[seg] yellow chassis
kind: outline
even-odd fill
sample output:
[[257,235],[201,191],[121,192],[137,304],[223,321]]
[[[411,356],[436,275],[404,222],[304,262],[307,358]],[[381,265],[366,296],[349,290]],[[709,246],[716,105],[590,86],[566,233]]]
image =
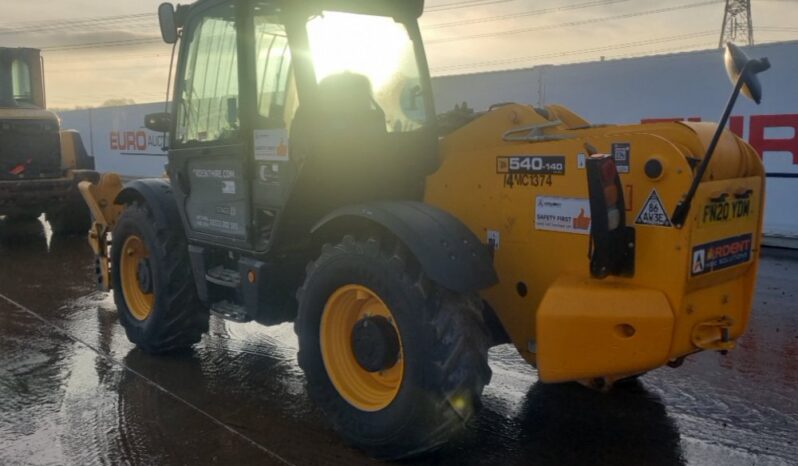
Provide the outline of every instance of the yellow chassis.
[[[425,200],[457,216],[487,243],[489,234],[501,239],[493,257],[500,284],[481,292],[524,359],[537,366],[541,380],[548,382],[601,378],[611,381],[651,370],[700,350],[729,350],[746,327],[751,306],[762,226],[764,169],[753,148],[729,132],[724,132],[683,228],[634,223],[654,190],[668,213],[687,189],[694,173],[687,160],[701,158],[716,126],[704,123],[667,123],[623,126],[594,126],[561,106],[548,106],[548,120],[526,105],[505,105],[486,114],[448,136],[442,142],[443,164],[428,180]],[[536,227],[536,199],[588,199],[586,173],[579,165],[586,142],[602,153],[612,153],[614,144],[621,143],[631,148],[631,165],[620,175],[627,207],[626,222],[635,228],[635,271],[633,277],[592,278],[589,273],[589,236],[586,231],[550,231]],[[702,246],[740,235],[750,235],[749,258],[737,265],[697,275],[691,274],[692,256]],[[499,159],[540,155],[562,157],[564,171],[547,176],[519,175],[509,187]],[[710,223],[704,222],[704,210],[717,198],[733,199],[745,193],[751,207],[745,217]],[[662,176],[653,179],[645,174],[643,165],[653,158],[663,164]],[[530,135],[526,141],[506,137],[525,131]]]

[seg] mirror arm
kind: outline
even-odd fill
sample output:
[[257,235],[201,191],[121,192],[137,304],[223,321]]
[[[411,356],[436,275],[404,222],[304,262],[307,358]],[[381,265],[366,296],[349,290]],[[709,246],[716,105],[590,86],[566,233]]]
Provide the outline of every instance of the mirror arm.
[[689,189],[682,197],[677,204],[672,215],[671,220],[672,224],[677,228],[681,228],[684,224],[688,214],[693,198],[709,164],[715,149],[730,116],[731,112],[743,86],[751,64],[753,60],[745,64],[739,75],[721,118],[712,139],[698,168],[693,178]]

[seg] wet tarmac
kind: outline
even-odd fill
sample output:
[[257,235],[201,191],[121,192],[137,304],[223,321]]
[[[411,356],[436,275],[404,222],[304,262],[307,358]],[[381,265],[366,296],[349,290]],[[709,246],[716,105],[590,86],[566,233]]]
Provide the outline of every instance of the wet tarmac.
[[[84,238],[52,238],[45,223],[33,222],[13,224],[0,220],[0,464],[97,464],[192,465],[215,464],[373,464],[378,462],[345,445],[326,425],[305,394],[303,375],[296,362],[296,341],[290,324],[269,328],[251,324],[237,324],[211,319],[211,331],[192,352],[156,358],[134,349],[118,324],[111,296],[93,290],[92,257]],[[506,345],[491,350],[492,382],[484,392],[484,406],[464,436],[440,451],[406,464],[521,465],[549,465],[798,464],[798,253],[781,250],[764,251],[751,326],[737,349],[724,356],[714,353],[697,354],[678,369],[662,368],[608,394],[593,392],[576,385],[545,385],[537,382],[536,372]]]

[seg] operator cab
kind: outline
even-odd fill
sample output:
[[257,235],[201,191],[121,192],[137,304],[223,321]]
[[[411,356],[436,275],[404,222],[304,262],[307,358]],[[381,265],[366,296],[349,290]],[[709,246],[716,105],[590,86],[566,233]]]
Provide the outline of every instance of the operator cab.
[[422,198],[424,178],[437,168],[437,138],[429,75],[417,22],[424,2],[407,0],[288,2],[259,0],[227,1],[206,0],[174,11],[169,4],[160,8],[164,39],[170,39],[170,29],[179,30],[181,53],[177,68],[172,115],[148,115],[148,128],[171,133],[168,172],[179,202],[186,206],[182,213],[188,236],[195,242],[265,253],[280,244],[281,237],[295,241],[298,235],[307,235],[317,221],[336,207],[375,200]]

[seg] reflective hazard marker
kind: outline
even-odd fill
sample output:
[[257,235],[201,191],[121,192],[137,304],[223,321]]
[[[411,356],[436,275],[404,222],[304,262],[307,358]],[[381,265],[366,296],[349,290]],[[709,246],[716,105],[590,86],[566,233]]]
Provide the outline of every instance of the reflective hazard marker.
[[668,227],[672,226],[669,216],[655,188],[652,190],[642,207],[635,221],[635,224]]

